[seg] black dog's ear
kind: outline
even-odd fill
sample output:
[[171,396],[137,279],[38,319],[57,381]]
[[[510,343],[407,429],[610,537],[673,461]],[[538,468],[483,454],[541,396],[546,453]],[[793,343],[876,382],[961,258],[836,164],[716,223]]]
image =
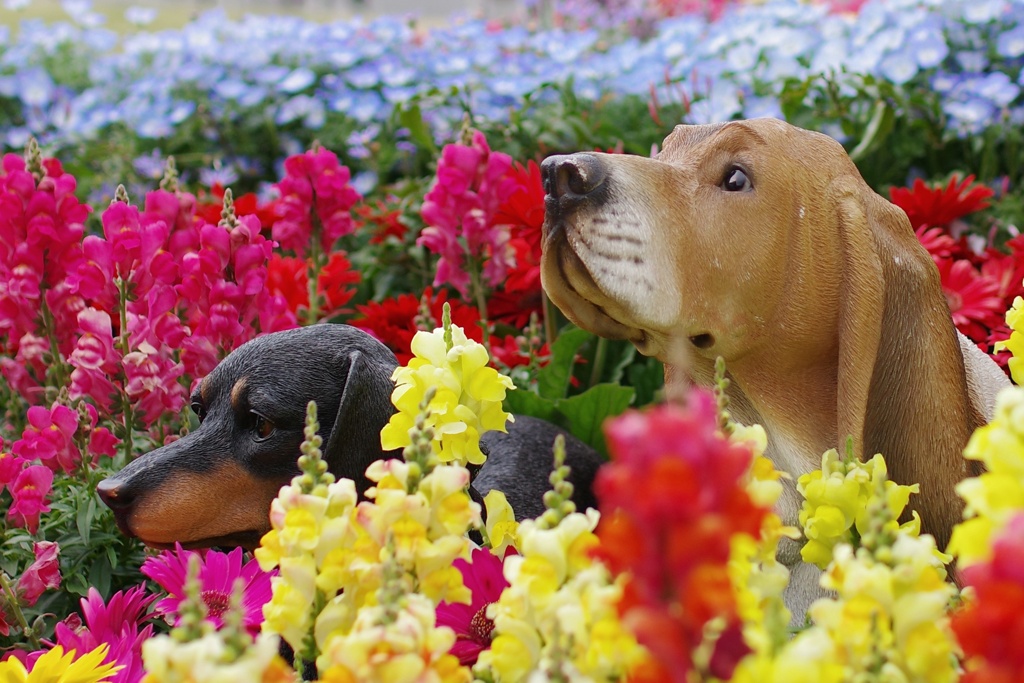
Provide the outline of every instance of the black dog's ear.
[[359,351],[353,351],[348,356],[348,370],[337,414],[324,452],[324,456],[330,471],[338,478],[350,478],[354,480],[360,493],[370,485],[364,474],[369,464],[379,459],[399,456],[400,450],[384,451],[381,446],[380,432],[395,411],[390,399],[394,386],[391,376],[393,368],[374,361],[370,356]]

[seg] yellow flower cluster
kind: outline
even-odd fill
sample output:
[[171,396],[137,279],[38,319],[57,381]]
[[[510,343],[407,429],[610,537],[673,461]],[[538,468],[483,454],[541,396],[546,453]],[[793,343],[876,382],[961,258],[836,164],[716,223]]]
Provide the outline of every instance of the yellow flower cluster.
[[321,683],[467,683],[473,678],[467,668],[460,666],[458,659],[447,652],[456,640],[452,629],[435,627],[435,603],[420,593],[398,594],[390,605],[367,606],[361,609],[351,630],[330,640],[324,652],[316,662],[322,673]]
[[109,646],[103,644],[77,658],[75,650],[65,651],[59,644],[38,658],[29,672],[18,658],[11,657],[0,663],[0,680],[4,683],[57,683],[61,682],[86,683],[104,683],[111,680],[114,675],[123,668],[112,663],[103,664]]
[[[778,545],[782,538],[799,539],[799,531],[792,527],[784,526],[778,514],[769,513],[763,521],[760,541],[745,534],[733,535],[728,571],[737,600],[738,613],[744,624],[744,639],[758,657],[769,658],[782,647],[788,639],[788,628],[790,613],[783,600],[783,593],[789,581],[789,570],[777,560]],[[761,425],[746,426],[733,424],[730,437],[734,441],[748,443],[753,450],[754,458],[747,478],[746,489],[755,503],[764,508],[772,508],[782,493],[781,479],[787,475],[775,469],[773,463],[763,455],[767,445],[767,437]]]
[[196,639],[183,642],[169,635],[158,635],[145,640],[142,646],[142,656],[147,672],[144,683],[235,683],[239,681],[250,681],[256,683],[296,683],[299,679],[295,673],[279,656],[279,638],[271,633],[261,633],[253,643],[247,646],[240,656],[220,631],[211,631]]
[[591,557],[599,541],[594,532],[600,514],[592,508],[583,513],[576,512],[570,500],[571,486],[564,480],[568,469],[562,466],[564,443],[556,444],[556,469],[551,479],[555,489],[544,497],[549,510],[539,519],[520,522],[518,529],[521,554],[504,559],[504,574],[510,585],[488,609],[487,616],[494,621],[494,638],[489,649],[481,653],[474,671],[479,679],[510,683],[536,676],[541,680],[619,681],[643,659],[645,652],[620,622],[616,608],[622,594],[622,580],[614,581],[605,566]]
[[[908,683],[951,683],[958,678],[957,648],[946,611],[957,590],[947,581],[944,561],[931,536],[919,536],[916,525],[899,526],[897,520],[910,491],[897,492],[885,478],[885,465],[880,455],[863,465],[849,464],[845,469],[864,472],[853,476],[859,490],[832,497],[842,511],[853,497],[862,501],[863,508],[853,515],[860,548],[841,541],[830,551],[834,556],[822,577],[822,586],[837,595],[815,601],[807,613],[814,624],[790,640],[774,641],[774,653],[746,635],[755,652],[740,662],[732,679],[734,683],[838,683],[842,681],[875,680]],[[832,485],[839,491],[850,489],[845,475]],[[825,465],[835,473],[835,457],[826,455]],[[829,471],[823,476],[809,478],[815,482],[831,479]],[[868,474],[869,485],[857,480]]]
[[411,349],[415,356],[407,366],[397,368],[391,378],[397,383],[391,399],[398,411],[381,432],[381,443],[385,450],[403,448],[410,443],[409,434],[427,391],[434,388],[437,392],[429,403],[430,415],[426,423],[433,431],[432,447],[440,462],[462,464],[482,464],[486,458],[479,446],[480,435],[489,430],[506,431],[505,423],[513,418],[501,409],[506,390],[515,388],[512,380],[488,366],[489,358],[485,346],[467,338],[462,328],[451,324],[445,303],[445,327],[430,332],[418,331],[412,340]]
[[[833,448],[824,454],[821,468],[798,478],[797,489],[805,498],[799,517],[807,541],[801,551],[803,560],[824,569],[832,559],[834,547],[840,543],[853,543],[865,533],[867,522],[867,503],[875,494],[876,482],[883,482],[885,500],[891,513],[889,532],[899,527],[898,518],[909,501],[910,494],[919,492],[919,485],[901,485],[886,479],[887,471],[884,460],[879,453],[864,464],[851,456],[841,459]],[[903,526],[904,531],[912,535],[919,533],[920,521],[915,512],[914,519]]]
[[1008,340],[995,344],[995,351],[1009,349],[1013,355],[1008,364],[1013,380],[1018,385],[1024,385],[1024,298],[1017,296],[1014,301],[1011,308],[1006,312],[1006,321],[1011,330],[1011,334]]
[[[817,630],[824,631],[833,643],[834,661],[842,666],[846,681],[861,672],[878,671],[882,680],[916,683],[951,683],[959,677],[956,640],[950,629],[946,611],[957,590],[946,579],[945,567],[939,558],[931,535],[917,536],[898,530],[894,541],[872,549],[864,547],[855,550],[848,543],[836,546],[834,560],[822,577],[822,586],[837,592],[837,598],[818,599],[808,610]],[[885,524],[896,519],[890,516]]]
[[[343,669],[361,680],[376,680],[364,673],[370,668],[388,676],[390,656],[434,651],[418,640],[400,632],[403,624],[416,622],[416,611],[410,612],[412,621],[392,619],[377,623],[379,609],[391,609],[396,601],[416,606],[417,594],[431,606],[440,601],[470,603],[471,595],[452,561],[469,556],[468,528],[480,525],[480,508],[468,497],[469,471],[459,465],[435,465],[428,436],[420,423],[414,431],[417,441],[407,448],[407,460],[376,461],[367,468],[366,477],[376,484],[365,492],[367,499],[359,503],[353,481],[345,479],[333,483],[319,454],[314,415],[307,429],[306,455],[299,465],[307,472],[282,489],[271,509],[271,528],[255,555],[266,572],[277,566],[281,573],[272,580],[273,598],[264,608],[264,629],[282,635],[304,661],[316,661],[320,672],[332,671],[337,680]],[[393,635],[413,650],[361,649],[353,644],[378,627],[396,631]],[[425,632],[434,642],[448,637],[435,632],[432,626]],[[353,664],[353,657],[362,652],[371,659]],[[337,645],[352,641],[353,647]]]
[[963,522],[954,527],[948,551],[957,556],[961,567],[990,558],[992,540],[1014,514],[1024,509],[1024,387],[1009,387],[998,393],[993,421],[975,431],[963,452],[966,458],[983,462],[987,470],[979,476],[965,479],[957,485],[956,490],[966,503]]
[[[279,574],[271,579],[272,599],[264,607],[264,630],[279,634],[297,652],[309,658],[314,652],[306,640],[310,631],[319,635],[347,617],[350,623],[354,618],[354,611],[379,584],[378,546],[365,541],[366,534],[355,520],[357,497],[354,483],[347,479],[318,485],[312,488],[305,486],[301,476],[295,478],[290,486],[283,487],[271,506],[270,517],[272,528],[262,539],[255,556],[264,572],[279,568]],[[353,586],[342,596],[336,597],[342,586]]]

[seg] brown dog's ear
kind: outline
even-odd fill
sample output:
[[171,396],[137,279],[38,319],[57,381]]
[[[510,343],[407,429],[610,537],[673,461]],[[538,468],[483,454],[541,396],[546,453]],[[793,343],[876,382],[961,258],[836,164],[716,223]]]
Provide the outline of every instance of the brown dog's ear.
[[376,362],[369,356],[359,351],[353,351],[347,355],[348,369],[339,407],[324,453],[330,471],[338,478],[353,478],[359,491],[364,491],[370,484],[364,475],[367,466],[378,459],[398,456],[398,451],[382,451],[380,432],[395,411],[390,399],[394,386],[391,377],[393,366]]
[[890,479],[901,484],[920,483],[920,494],[913,497],[910,505],[921,514],[924,530],[934,535],[940,549],[946,546],[952,526],[960,520],[962,504],[953,487],[968,472],[961,452],[974,429],[984,422],[970,402],[960,346],[934,263],[913,232],[905,213],[873,192],[860,177],[850,174],[834,181],[829,193],[837,208],[842,266],[840,293],[837,428],[840,446],[852,435],[856,454],[860,459],[882,452],[888,465]]

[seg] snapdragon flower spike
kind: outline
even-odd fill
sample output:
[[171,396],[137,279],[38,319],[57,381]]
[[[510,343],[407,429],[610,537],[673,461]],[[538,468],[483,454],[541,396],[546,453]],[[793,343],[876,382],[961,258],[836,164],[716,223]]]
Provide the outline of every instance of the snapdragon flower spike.
[[448,284],[455,287],[464,297],[468,297],[471,280],[467,260],[474,259],[483,262],[483,278],[487,285],[492,287],[504,281],[510,268],[515,265],[514,252],[509,243],[509,226],[496,223],[496,218],[502,206],[518,189],[510,157],[500,152],[492,152],[482,132],[472,131],[466,144],[446,144],[439,161],[434,185],[425,197],[421,212],[426,227],[416,241],[434,253],[440,255],[434,285]]
[[[606,517],[598,534],[602,543],[596,552],[614,573],[631,573],[619,611],[664,674],[674,680],[683,680],[697,668],[726,679],[738,661],[749,651],[741,639],[735,594],[727,570],[733,537],[741,534],[758,540],[768,510],[754,502],[743,483],[753,459],[749,443],[736,443],[721,434],[715,397],[708,391],[693,390],[685,407],[666,404],[643,413],[630,412],[608,423],[606,431],[613,461],[600,470],[594,488]],[[694,656],[705,640],[705,628],[712,619],[721,620],[720,636],[700,663]],[[644,496],[636,497],[636,490],[646,491]]]

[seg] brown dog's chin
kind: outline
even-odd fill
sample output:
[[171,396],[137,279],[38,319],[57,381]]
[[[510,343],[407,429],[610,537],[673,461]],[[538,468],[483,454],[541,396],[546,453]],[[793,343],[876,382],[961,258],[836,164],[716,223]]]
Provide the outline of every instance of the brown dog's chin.
[[627,326],[609,315],[605,309],[594,301],[601,294],[600,289],[584,263],[575,252],[565,241],[548,247],[557,251],[558,282],[546,284],[552,298],[562,311],[570,311],[577,325],[597,335],[611,339],[646,340],[646,334],[641,330]]

